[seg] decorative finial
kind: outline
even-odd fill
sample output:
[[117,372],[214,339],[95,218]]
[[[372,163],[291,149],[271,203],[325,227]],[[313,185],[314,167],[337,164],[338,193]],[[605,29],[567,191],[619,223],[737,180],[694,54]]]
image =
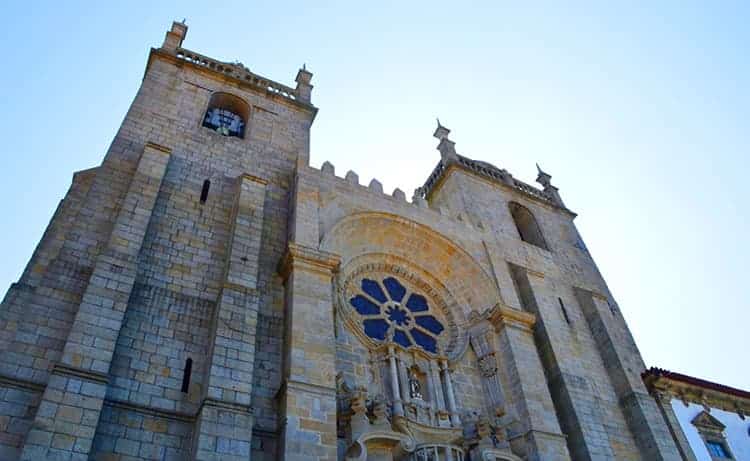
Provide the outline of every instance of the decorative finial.
[[545,172],[541,169],[538,163],[536,163],[536,166],[538,171],[538,175],[535,181],[547,188],[551,186],[551,176]]
[[561,198],[557,187],[553,186],[551,183],[551,175],[543,171],[537,163],[538,175],[536,179],[536,182],[542,185],[545,193],[554,203],[562,208],[566,208]]
[[433,135],[435,137],[440,140],[447,139],[450,132],[450,130],[445,127],[440,123],[439,118],[437,118],[437,127]]
[[313,88],[311,84],[312,73],[306,69],[306,63],[303,63],[302,69],[299,69],[295,80],[297,82],[296,91],[296,95],[297,99],[303,102],[307,103],[311,103],[311,92]]
[[183,24],[185,24],[186,20],[186,18],[182,18],[184,19],[180,22]]

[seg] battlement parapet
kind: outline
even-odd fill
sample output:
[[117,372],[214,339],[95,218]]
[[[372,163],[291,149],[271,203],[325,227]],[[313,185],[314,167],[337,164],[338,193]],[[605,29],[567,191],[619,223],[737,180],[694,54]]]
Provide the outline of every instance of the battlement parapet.
[[252,72],[241,63],[231,63],[223,62],[183,48],[178,48],[175,52],[175,56],[180,59],[202,67],[204,67],[253,85],[270,93],[277,94],[285,98],[295,101],[299,101],[297,93],[295,89],[258,75]]
[[312,170],[317,171],[328,177],[332,177],[341,185],[345,184],[360,192],[370,194],[380,199],[385,199],[391,203],[396,203],[417,208],[439,216],[443,219],[448,219],[463,226],[469,227],[478,231],[484,231],[484,227],[481,222],[472,223],[460,214],[454,215],[450,214],[445,207],[438,207],[430,206],[425,199],[421,187],[415,190],[411,201],[408,200],[405,192],[401,189],[397,187],[390,193],[385,192],[381,182],[377,179],[373,177],[367,185],[359,183],[359,176],[356,172],[349,170],[344,177],[337,176],[335,172],[335,166],[326,160],[319,169],[311,166]]
[[[497,168],[493,165],[484,162],[473,160],[456,153],[456,160],[455,164],[477,175],[508,186],[518,191],[531,198],[544,202],[552,206],[570,211],[565,208],[560,206],[548,192],[544,191],[515,178],[506,170]],[[420,191],[422,198],[427,199],[437,186],[452,163],[446,165],[445,161],[441,159],[428,177]]]

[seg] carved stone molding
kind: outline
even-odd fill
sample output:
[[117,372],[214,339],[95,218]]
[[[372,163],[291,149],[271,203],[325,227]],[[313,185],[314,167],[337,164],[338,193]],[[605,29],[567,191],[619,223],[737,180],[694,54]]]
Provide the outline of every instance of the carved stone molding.
[[494,353],[490,353],[478,359],[479,367],[482,374],[485,378],[490,378],[496,375],[498,369],[497,365],[497,361]]
[[278,271],[285,281],[291,272],[298,269],[326,274],[334,274],[340,263],[340,257],[332,253],[326,252],[294,243],[289,243],[286,254],[282,259]]
[[508,327],[517,328],[531,332],[536,322],[536,317],[534,314],[498,304],[489,311],[487,318],[497,331],[499,331],[503,328]]

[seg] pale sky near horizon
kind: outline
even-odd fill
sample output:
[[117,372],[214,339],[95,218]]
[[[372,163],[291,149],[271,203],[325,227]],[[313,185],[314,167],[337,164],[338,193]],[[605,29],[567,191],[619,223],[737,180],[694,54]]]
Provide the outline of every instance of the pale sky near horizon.
[[314,75],[313,102],[321,109],[312,129],[312,165],[331,160],[340,176],[350,169],[358,173],[363,184],[377,177],[389,193],[397,186],[409,195],[423,182],[439,158],[433,133],[436,115],[451,131],[458,153],[505,168],[524,181],[534,182],[536,161],[550,173],[568,207],[579,214],[576,224],[627,320],[648,367],[659,366],[750,391],[748,348],[750,333],[750,249],[750,194],[747,189],[750,106],[750,66],[748,58],[750,3],[742,2],[552,2],[521,6],[504,2],[219,2],[7,2],[0,5],[0,48],[2,59],[0,128],[3,175],[0,184],[0,292],[18,279],[75,171],[99,165],[140,84],[150,46],[159,46],[172,21],[186,19],[189,29],[184,47],[218,59],[243,62],[250,70],[292,87],[297,69],[305,62]]

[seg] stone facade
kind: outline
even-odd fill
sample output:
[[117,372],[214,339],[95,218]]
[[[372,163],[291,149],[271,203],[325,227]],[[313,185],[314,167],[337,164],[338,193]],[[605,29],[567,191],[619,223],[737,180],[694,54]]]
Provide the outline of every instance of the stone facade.
[[549,175],[539,171],[540,189],[519,181],[506,171],[458,154],[446,128],[438,126],[440,162],[409,203],[401,189],[386,195],[378,180],[361,186],[354,171],[338,177],[329,162],[318,169],[309,166],[309,132],[317,111],[312,104],[311,72],[299,70],[294,89],[260,77],[238,63],[223,63],[182,48],[187,26],[175,22],[160,48],[152,48],[141,87],[100,167],[77,173],[20,280],[9,288],[0,312],[0,459],[121,460],[275,460],[399,459],[430,460],[682,460],[665,421],[664,411],[648,393],[639,377],[645,366],[617,306],[573,224],[576,215],[565,206]]

